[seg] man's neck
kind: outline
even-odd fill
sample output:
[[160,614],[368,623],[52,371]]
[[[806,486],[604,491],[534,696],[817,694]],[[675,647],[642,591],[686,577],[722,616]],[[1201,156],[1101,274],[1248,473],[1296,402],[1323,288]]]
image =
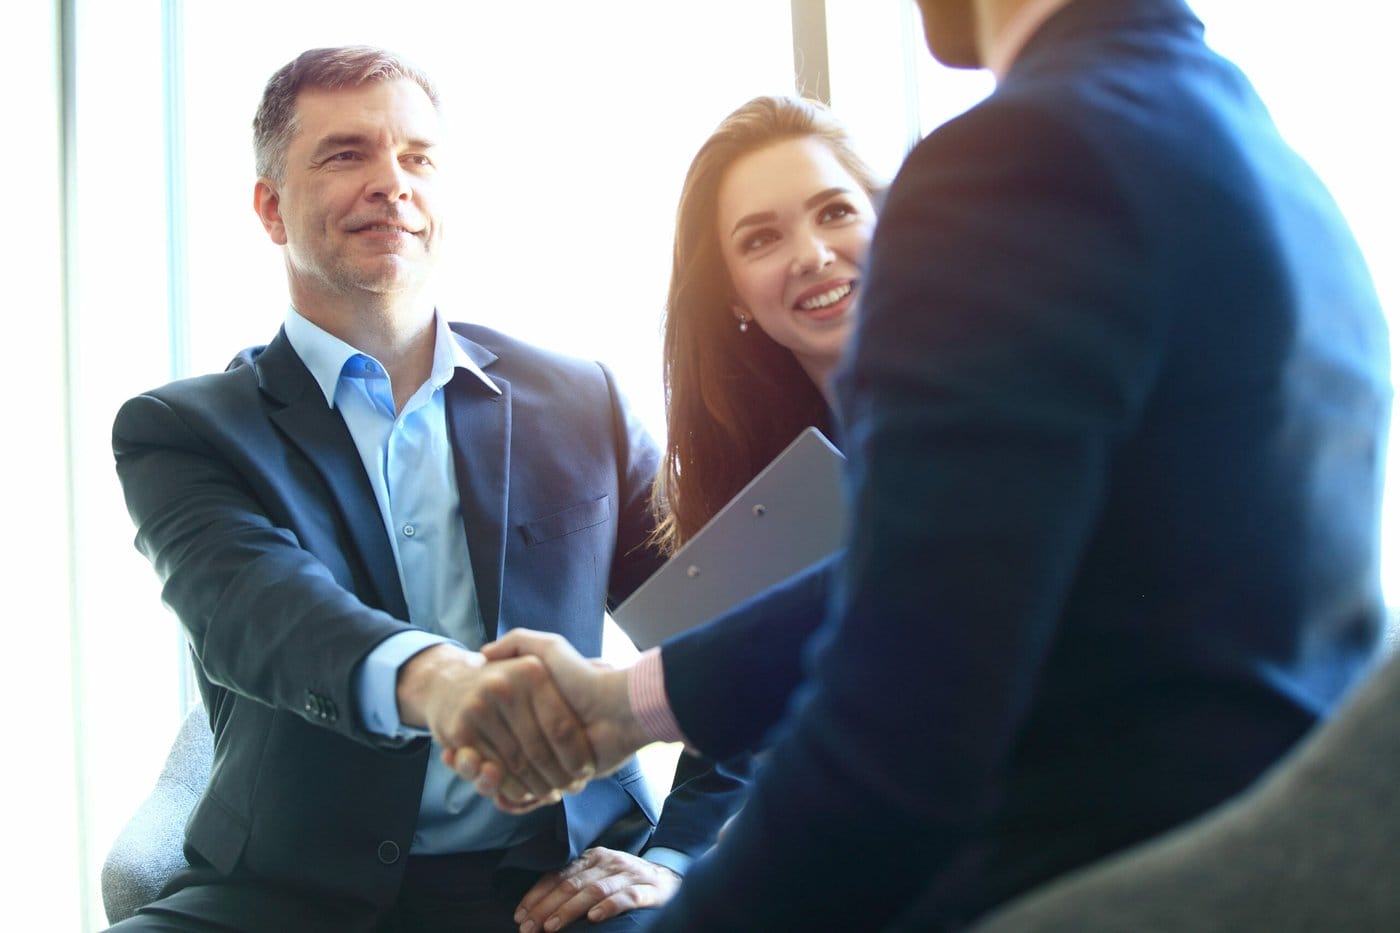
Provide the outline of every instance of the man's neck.
[[978,45],[981,61],[995,76],[998,81],[1003,79],[1027,42],[1047,20],[1072,0],[975,0],[978,29]]
[[393,389],[396,410],[401,410],[405,402],[426,381],[432,370],[436,338],[436,321],[433,303],[415,298],[410,301],[394,298],[381,301],[373,300],[383,296],[370,295],[368,300],[350,300],[340,296],[330,299],[297,295],[293,288],[293,305],[302,316],[327,332],[378,361],[389,375]]

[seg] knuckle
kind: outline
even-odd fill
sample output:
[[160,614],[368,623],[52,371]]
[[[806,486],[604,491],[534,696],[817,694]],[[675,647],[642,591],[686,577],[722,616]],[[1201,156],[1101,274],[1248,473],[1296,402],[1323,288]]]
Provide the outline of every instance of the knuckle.
[[617,875],[609,875],[590,882],[587,887],[587,893],[597,899],[603,899],[611,896],[621,890],[621,882]]
[[531,655],[518,658],[518,674],[528,684],[538,686],[549,678],[548,672],[542,660],[536,656]]
[[[470,696],[463,701],[462,710],[465,717],[469,719],[481,719],[485,717],[489,711],[490,707],[481,696],[475,694]],[[462,725],[458,725],[456,728],[460,729]]]
[[564,718],[556,719],[551,718],[544,726],[548,737],[554,744],[563,745],[568,745],[580,742],[582,735],[579,730],[575,728],[573,723]]
[[446,723],[435,733],[435,737],[443,747],[452,748],[460,748],[472,745],[473,736],[461,721],[455,719]]
[[550,748],[545,742],[537,738],[533,738],[523,743],[523,752],[525,757],[532,762],[549,762],[552,757]]
[[483,691],[495,700],[502,703],[509,703],[514,697],[514,686],[510,679],[498,673],[492,672],[485,676],[483,683]]
[[613,871],[620,870],[624,865],[624,861],[616,850],[599,847],[589,850],[588,854],[592,862],[600,866],[606,867]]

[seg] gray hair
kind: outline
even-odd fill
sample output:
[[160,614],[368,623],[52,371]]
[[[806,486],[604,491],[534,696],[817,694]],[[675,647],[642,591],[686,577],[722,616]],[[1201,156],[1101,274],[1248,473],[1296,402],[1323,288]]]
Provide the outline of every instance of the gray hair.
[[287,152],[298,127],[296,108],[297,97],[304,88],[336,89],[359,86],[366,83],[408,78],[418,84],[429,97],[435,108],[440,109],[440,96],[425,72],[386,50],[368,46],[347,46],[314,49],[303,52],[272,75],[267,84],[253,121],[255,164],[257,175],[280,183],[285,176]]

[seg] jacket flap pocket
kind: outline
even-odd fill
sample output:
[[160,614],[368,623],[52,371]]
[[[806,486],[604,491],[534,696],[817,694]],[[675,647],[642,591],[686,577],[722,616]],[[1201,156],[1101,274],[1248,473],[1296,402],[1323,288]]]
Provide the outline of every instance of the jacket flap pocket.
[[605,495],[594,500],[576,505],[544,517],[523,523],[519,527],[527,545],[532,547],[545,541],[560,537],[604,523],[610,518],[609,498]]

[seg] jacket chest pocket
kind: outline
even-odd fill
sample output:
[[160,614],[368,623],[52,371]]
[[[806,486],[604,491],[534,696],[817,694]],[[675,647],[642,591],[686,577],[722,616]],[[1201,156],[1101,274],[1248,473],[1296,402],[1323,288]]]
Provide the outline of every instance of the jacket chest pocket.
[[518,528],[527,547],[535,547],[545,542],[572,534],[607,522],[611,516],[609,497],[605,495],[596,499],[573,506],[543,517],[521,523]]

